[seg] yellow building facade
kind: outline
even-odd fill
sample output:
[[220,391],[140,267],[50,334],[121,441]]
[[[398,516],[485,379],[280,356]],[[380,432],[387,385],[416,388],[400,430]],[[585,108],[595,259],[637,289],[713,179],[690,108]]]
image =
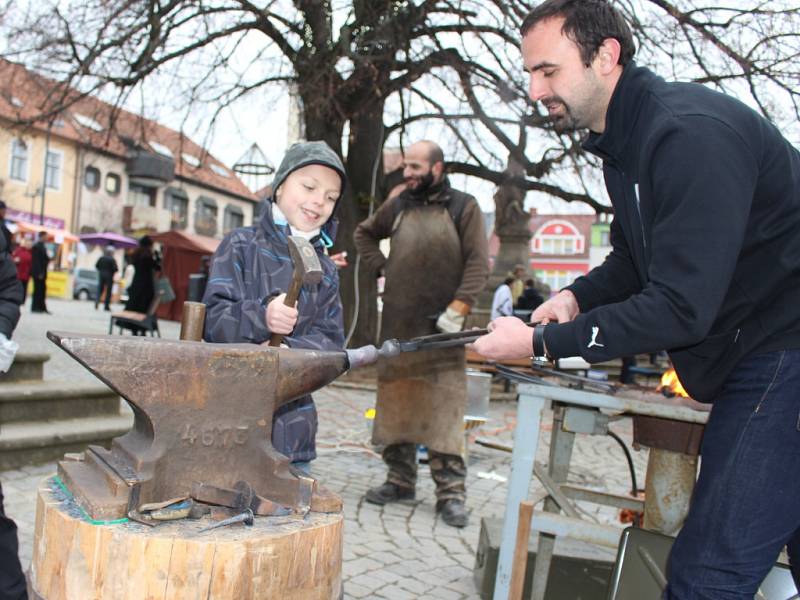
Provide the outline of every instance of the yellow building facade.
[[7,204],[7,218],[39,224],[42,216],[44,226],[70,231],[74,230],[74,219],[79,150],[76,142],[57,136],[58,120],[54,126],[48,139],[47,133],[38,129],[14,127],[0,120],[0,196]]

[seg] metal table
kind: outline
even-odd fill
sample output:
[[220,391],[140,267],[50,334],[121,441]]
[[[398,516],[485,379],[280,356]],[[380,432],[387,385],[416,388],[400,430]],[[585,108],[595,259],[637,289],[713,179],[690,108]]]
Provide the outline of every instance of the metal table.
[[[647,505],[637,499],[561,485],[566,481],[575,433],[601,433],[611,415],[642,415],[689,423],[706,423],[709,405],[702,405],[689,399],[665,398],[655,393],[621,391],[612,395],[545,384],[522,384],[518,386],[519,400],[505,513],[494,592],[494,600],[508,600],[520,502],[526,499],[532,475],[536,475],[548,493],[543,511],[534,512],[532,527],[540,535],[531,596],[532,600],[543,600],[556,536],[564,536],[614,548],[618,545],[621,529],[608,525],[602,525],[581,519],[569,499],[578,499],[618,507],[644,511],[647,525],[648,505],[653,504],[651,527],[659,531],[682,523],[692,489],[676,491],[670,480],[681,478],[693,486],[697,462],[696,457],[652,450],[648,462],[648,492],[654,489],[653,497],[647,497]],[[554,420],[547,468],[535,463],[543,413],[552,403],[554,408]],[[651,487],[651,478],[656,488]]]

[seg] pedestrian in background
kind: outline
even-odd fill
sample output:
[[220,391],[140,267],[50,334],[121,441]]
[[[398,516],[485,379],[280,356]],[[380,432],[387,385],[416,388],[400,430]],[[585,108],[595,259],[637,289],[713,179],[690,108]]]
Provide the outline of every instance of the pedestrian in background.
[[521,264],[517,264],[510,275],[512,282],[510,285],[510,289],[512,302],[512,306],[516,306],[517,302],[524,290],[524,285],[523,278],[525,277],[526,271],[525,266]]
[[4,201],[0,200],[0,231],[5,239],[5,252],[10,253],[13,251],[14,247],[12,235],[5,222],[7,205]]
[[100,302],[104,295],[104,311],[110,311],[110,302],[112,294],[114,276],[118,270],[118,266],[113,256],[114,247],[109,245],[104,248],[103,255],[96,262],[95,267],[98,272],[98,288],[95,300],[95,309],[97,309]]
[[18,279],[22,285],[22,297],[21,304],[24,304],[27,294],[27,290],[31,274],[32,262],[31,242],[28,238],[24,238],[16,245],[12,254],[13,261],[16,266]]
[[32,297],[31,312],[36,313],[49,313],[46,304],[46,281],[48,273],[48,265],[50,261],[50,257],[47,250],[46,243],[48,234],[44,231],[40,231],[37,237],[37,241],[31,250],[32,258],[30,275],[33,279],[33,290]]
[[139,241],[139,246],[133,253],[131,259],[134,269],[133,279],[128,289],[128,300],[125,306],[125,310],[142,313],[147,313],[155,295],[155,276],[162,271],[158,254],[154,252],[153,241],[149,236],[143,236]]
[[493,296],[490,319],[493,320],[501,316],[511,316],[513,313],[513,304],[512,299],[511,286],[515,280],[514,277],[508,277],[496,289]]
[[525,281],[525,287],[515,306],[518,310],[528,310],[532,311],[544,302],[543,298],[536,289],[535,285],[536,283],[534,279],[530,278]]

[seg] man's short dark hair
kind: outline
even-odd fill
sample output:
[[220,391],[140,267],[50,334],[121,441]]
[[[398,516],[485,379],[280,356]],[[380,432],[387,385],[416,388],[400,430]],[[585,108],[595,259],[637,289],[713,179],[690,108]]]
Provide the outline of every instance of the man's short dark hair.
[[609,4],[608,0],[546,0],[531,11],[524,20],[521,26],[521,36],[523,37],[539,22],[552,18],[564,18],[562,32],[578,45],[584,66],[590,66],[604,40],[611,38],[619,42],[621,48],[618,64],[625,66],[633,59],[635,47],[631,30],[621,13]]

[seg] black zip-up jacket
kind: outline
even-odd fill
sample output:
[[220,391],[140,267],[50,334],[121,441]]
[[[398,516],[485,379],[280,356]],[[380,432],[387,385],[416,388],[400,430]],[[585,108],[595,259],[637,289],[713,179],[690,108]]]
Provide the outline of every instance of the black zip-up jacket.
[[576,296],[581,313],[573,322],[548,325],[544,334],[549,352],[556,357],[579,355],[593,363],[621,356],[667,349],[686,391],[697,400],[712,401],[738,362],[745,356],[768,351],[800,347],[800,154],[771,123],[739,101],[697,84],[668,83],[647,69],[628,64],[610,101],[604,134],[590,134],[584,147],[604,160],[604,177],[615,214],[611,227],[612,251],[604,263],[568,287]]

